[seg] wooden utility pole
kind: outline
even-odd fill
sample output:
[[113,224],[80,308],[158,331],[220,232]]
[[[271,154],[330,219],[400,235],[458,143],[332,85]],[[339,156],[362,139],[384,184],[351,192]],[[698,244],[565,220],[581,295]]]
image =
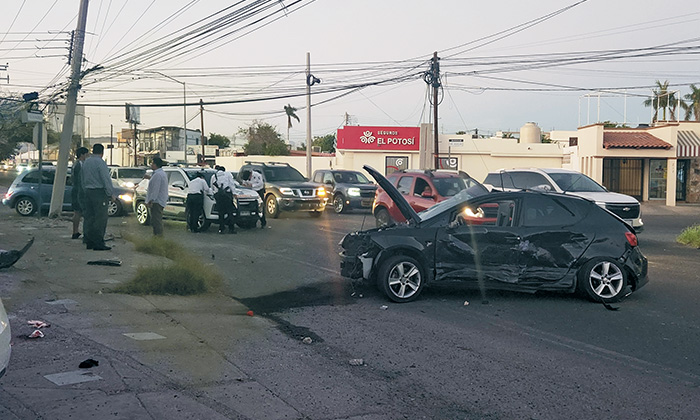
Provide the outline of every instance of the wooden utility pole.
[[439,149],[438,126],[438,89],[441,85],[440,80],[439,60],[437,50],[433,57],[431,66],[433,94],[433,104],[434,114],[433,118],[434,124],[434,142],[435,164],[435,169],[439,169]]
[[49,212],[49,217],[58,217],[62,210],[63,201],[66,181],[68,160],[71,146],[77,97],[81,75],[81,67],[83,56],[83,49],[88,6],[89,0],[81,0],[79,9],[78,22],[75,34],[74,43],[71,47],[72,48],[71,77],[66,103],[63,128],[60,142],[58,159]]
[[202,163],[206,162],[205,161],[205,150],[204,137],[205,139],[204,132],[204,114],[203,101],[204,100],[200,99],[200,113],[201,131],[201,135],[200,140],[202,152]]
[[306,57],[306,75],[307,79],[306,96],[307,120],[306,141],[306,145],[307,173],[307,177],[311,178],[312,165],[311,122],[311,91],[312,77],[310,71],[310,54],[311,53],[307,52]]

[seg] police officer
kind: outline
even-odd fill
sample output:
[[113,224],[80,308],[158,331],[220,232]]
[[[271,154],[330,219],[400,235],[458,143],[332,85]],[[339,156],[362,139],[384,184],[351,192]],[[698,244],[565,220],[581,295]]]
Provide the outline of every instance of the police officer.
[[263,203],[263,208],[261,214],[261,228],[264,228],[266,226],[265,205],[265,183],[261,174],[253,169],[249,169],[244,171],[242,175],[242,179],[244,180],[244,185],[256,191],[259,195]]
[[195,233],[199,232],[198,221],[203,212],[204,194],[212,194],[212,192],[204,178],[204,174],[198,171],[196,177],[189,184],[186,202],[187,227],[191,232]]
[[235,209],[233,203],[233,192],[236,187],[232,175],[222,166],[216,166],[217,172],[213,177],[212,186],[219,216],[219,234],[225,233],[224,226],[228,225],[229,229],[229,233],[235,234]]

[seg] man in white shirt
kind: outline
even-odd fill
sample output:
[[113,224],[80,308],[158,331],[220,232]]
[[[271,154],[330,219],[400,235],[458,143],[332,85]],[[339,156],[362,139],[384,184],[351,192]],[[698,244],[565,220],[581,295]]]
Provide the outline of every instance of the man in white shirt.
[[186,201],[186,214],[187,226],[190,231],[194,233],[199,233],[198,221],[203,212],[204,194],[212,194],[212,192],[204,178],[204,174],[201,172],[197,172],[197,176],[189,183],[188,193]]
[[265,208],[265,184],[262,175],[258,172],[252,169],[249,169],[244,171],[242,175],[242,179],[244,180],[244,185],[254,190],[258,193],[261,198],[263,203],[263,207],[261,213],[261,228],[264,228],[266,225]]
[[219,233],[223,234],[225,225],[229,226],[229,233],[235,234],[235,209],[233,203],[233,192],[236,188],[235,183],[231,174],[225,170],[224,166],[216,166],[217,171],[212,180],[212,188],[216,202],[217,209],[219,217]]
[[149,181],[146,200],[146,204],[150,210],[150,221],[153,228],[153,234],[159,236],[163,236],[163,210],[167,203],[168,197],[168,183],[167,176],[162,169],[164,162],[160,157],[154,157],[151,165],[152,173]]

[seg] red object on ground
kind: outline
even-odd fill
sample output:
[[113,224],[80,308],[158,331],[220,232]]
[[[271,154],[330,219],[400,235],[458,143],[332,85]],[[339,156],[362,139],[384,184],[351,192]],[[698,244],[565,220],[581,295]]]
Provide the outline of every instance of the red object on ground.
[[44,336],[43,332],[42,332],[39,330],[35,330],[34,332],[29,335],[28,334],[28,338],[43,338]]
[[252,317],[253,315],[254,317],[254,314],[252,310],[248,310],[250,311],[247,311],[247,315]]

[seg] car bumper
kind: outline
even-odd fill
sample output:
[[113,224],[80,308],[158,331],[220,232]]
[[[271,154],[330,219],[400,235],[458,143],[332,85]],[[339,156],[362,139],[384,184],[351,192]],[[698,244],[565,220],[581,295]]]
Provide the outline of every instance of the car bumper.
[[648,283],[648,259],[643,255],[638,247],[633,247],[629,252],[626,258],[625,265],[636,281],[632,286],[635,291]]
[[370,198],[356,197],[352,197],[350,198],[346,198],[345,203],[348,208],[367,209],[372,208],[374,200],[374,197]]
[[322,199],[317,197],[308,199],[298,198],[292,198],[278,197],[277,200],[280,210],[287,211],[321,211],[325,210],[326,202],[325,198]]
[[2,204],[9,207],[12,207],[11,199],[2,199]]

